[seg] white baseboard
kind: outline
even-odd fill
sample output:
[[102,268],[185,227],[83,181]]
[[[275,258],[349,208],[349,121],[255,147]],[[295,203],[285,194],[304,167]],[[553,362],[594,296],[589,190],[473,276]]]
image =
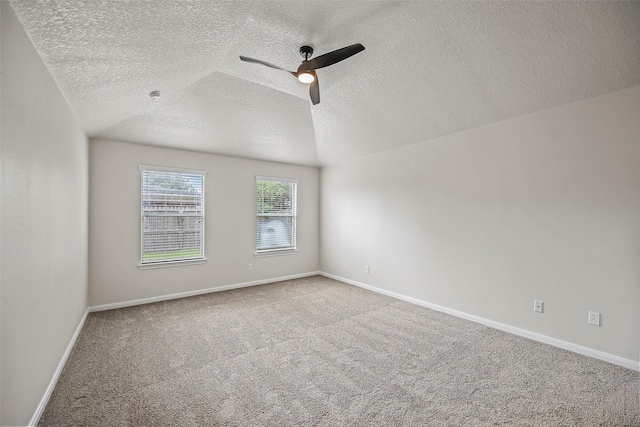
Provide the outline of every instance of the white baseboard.
[[87,309],[80,321],[66,349],[48,386],[36,410],[29,423],[29,426],[37,426],[42,415],[46,407],[63,369],[68,359],[78,337],[84,325],[90,310]]
[[271,283],[318,275],[322,274],[318,271],[306,273],[254,281],[228,285],[217,287],[177,293],[127,301],[100,305],[89,307],[89,312],[95,312],[120,308],[169,300],[199,295],[216,292]]
[[537,341],[607,362],[640,372],[640,363],[635,361],[561,340],[505,324],[463,312],[459,311],[393,292],[324,272],[320,272],[320,275],[336,280],[395,298],[441,312],[510,333]]
[[38,423],[46,407],[63,369],[90,312],[94,312],[132,306],[149,303],[186,297],[258,285],[283,281],[312,276],[321,274],[319,271],[313,272],[241,283],[199,290],[172,294],[129,301],[88,307],[79,323],[71,340],[65,351],[51,380],[36,410],[29,423],[29,426],[37,426]]
[[640,371],[640,363],[635,361],[610,354],[515,327],[417,299],[331,274],[319,271],[235,284],[218,287],[172,294],[135,300],[89,307],[85,312],[77,327],[39,404],[28,426],[36,426],[45,409],[62,371],[90,312],[94,312],[192,296],[288,280],[316,275],[320,275],[408,302],[510,333],[537,341],[637,371]]

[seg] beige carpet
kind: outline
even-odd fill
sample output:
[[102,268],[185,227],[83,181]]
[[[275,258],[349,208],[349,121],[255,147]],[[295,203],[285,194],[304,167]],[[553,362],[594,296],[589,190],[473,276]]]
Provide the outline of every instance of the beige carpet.
[[257,426],[317,425],[444,426],[524,425],[529,426],[640,426],[639,373],[516,336],[322,277],[314,277],[90,314],[42,418],[41,425],[132,426],[154,425]]

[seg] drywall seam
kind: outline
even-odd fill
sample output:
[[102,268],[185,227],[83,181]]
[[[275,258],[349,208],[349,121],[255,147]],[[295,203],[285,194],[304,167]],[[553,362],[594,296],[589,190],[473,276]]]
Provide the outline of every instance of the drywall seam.
[[451,315],[509,333],[527,338],[597,359],[640,372],[640,362],[624,358],[587,347],[582,346],[512,326],[477,316],[438,305],[366,284],[327,273],[321,271],[319,274],[323,276],[385,295],[401,300]]
[[228,285],[217,287],[171,294],[134,300],[112,303],[89,307],[89,312],[96,312],[139,305],[199,295],[259,285],[307,277],[322,274],[318,271],[311,272],[274,278]]
[[87,308],[76,329],[66,349],[48,386],[36,410],[29,423],[29,426],[37,426],[42,415],[46,407],[59,378],[80,333],[84,325],[90,311],[89,308]]

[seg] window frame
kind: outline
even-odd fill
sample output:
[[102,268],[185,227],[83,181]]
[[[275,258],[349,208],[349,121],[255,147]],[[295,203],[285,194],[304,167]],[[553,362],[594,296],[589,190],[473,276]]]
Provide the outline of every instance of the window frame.
[[[256,176],[255,184],[256,194],[256,204],[255,211],[256,215],[255,226],[255,246],[256,250],[254,254],[257,257],[275,256],[296,254],[298,252],[297,239],[297,210],[298,180],[293,178],[287,178],[267,176]],[[258,183],[261,181],[293,183],[292,208],[292,215],[277,215],[280,216],[285,216],[291,218],[293,223],[292,230],[292,238],[291,238],[293,245],[285,248],[265,249],[258,249],[259,244],[258,237],[259,239],[258,230],[261,217],[275,216],[267,213],[262,213],[258,212]]]
[[[140,177],[140,247],[138,268],[143,269],[147,269],[189,265],[205,263],[207,260],[205,252],[205,193],[206,171],[189,169],[147,165],[139,165]],[[202,180],[201,193],[201,215],[197,215],[200,219],[200,252],[199,256],[191,258],[180,258],[168,259],[157,261],[144,261],[144,250],[145,246],[144,241],[144,221],[145,213],[144,209],[145,197],[145,172],[164,172],[176,174],[200,175]]]

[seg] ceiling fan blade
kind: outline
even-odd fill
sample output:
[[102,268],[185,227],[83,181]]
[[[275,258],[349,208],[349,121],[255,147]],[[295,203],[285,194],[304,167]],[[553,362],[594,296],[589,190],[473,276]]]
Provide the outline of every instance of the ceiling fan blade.
[[315,79],[310,85],[309,88],[310,97],[313,105],[317,105],[320,101],[320,97],[319,86],[317,75]]
[[358,43],[318,56],[302,63],[308,69],[317,69],[329,66],[348,58],[364,50],[365,49],[363,45]]
[[294,76],[298,75],[294,72],[290,71],[276,65],[260,60],[252,58],[247,57],[240,55],[241,60],[246,62],[260,64],[266,66],[270,68],[281,70],[291,74]]

